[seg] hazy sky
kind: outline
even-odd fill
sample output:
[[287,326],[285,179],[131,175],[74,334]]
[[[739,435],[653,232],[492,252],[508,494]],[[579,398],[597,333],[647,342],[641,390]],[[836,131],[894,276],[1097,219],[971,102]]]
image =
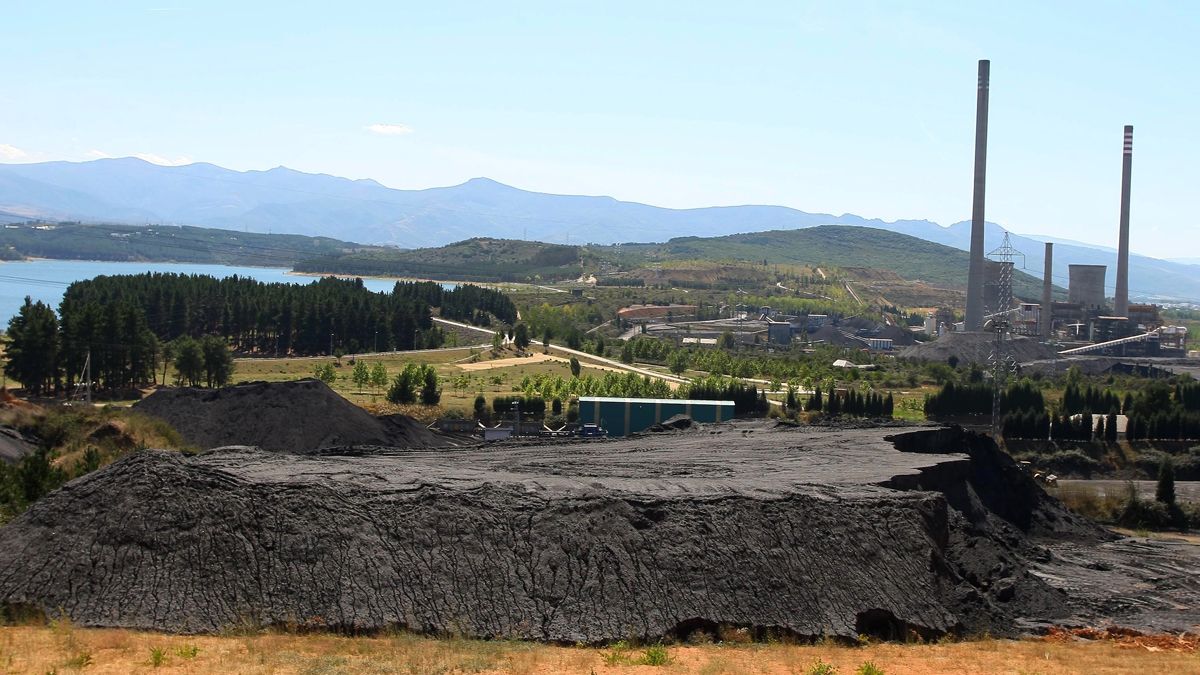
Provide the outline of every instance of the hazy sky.
[[1200,256],[1200,228],[1196,225],[1200,42],[1200,3],[1190,2],[681,2],[269,2],[177,0],[9,2],[0,13],[0,162],[140,155],[161,162],[206,161],[237,169],[264,169],[279,165],[414,188],[449,185],[480,175],[537,191],[605,195],[671,207],[763,203],[888,219],[927,218],[946,224],[970,218],[976,59],[992,59],[988,218],[1014,230],[1116,246],[1122,124],[1135,124],[1132,248],[1161,257]]

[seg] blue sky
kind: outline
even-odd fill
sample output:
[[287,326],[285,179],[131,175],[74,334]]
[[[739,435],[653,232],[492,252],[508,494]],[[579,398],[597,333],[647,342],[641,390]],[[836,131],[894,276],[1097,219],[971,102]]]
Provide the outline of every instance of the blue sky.
[[449,185],[480,175],[535,191],[603,195],[673,207],[762,203],[888,219],[927,218],[946,224],[970,218],[976,60],[992,59],[988,218],[1016,231],[1116,246],[1122,124],[1135,124],[1132,248],[1159,257],[1200,256],[1200,229],[1195,221],[1200,91],[1200,3],[1010,2],[889,3],[885,2],[518,2],[514,3],[280,2],[149,0],[142,2],[6,3],[0,24],[0,162],[140,155],[161,162],[205,161],[240,170],[278,166],[380,181],[398,189]]

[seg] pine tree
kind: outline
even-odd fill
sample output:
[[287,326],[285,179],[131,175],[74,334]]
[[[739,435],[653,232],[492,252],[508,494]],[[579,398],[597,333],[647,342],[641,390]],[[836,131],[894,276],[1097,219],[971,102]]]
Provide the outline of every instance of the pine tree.
[[420,394],[421,398],[421,402],[425,405],[437,405],[440,401],[441,393],[439,386],[438,377],[434,368],[428,365],[423,368],[423,383]]
[[35,303],[27,296],[23,305],[10,320],[7,333],[8,343],[6,350],[7,362],[4,367],[6,374],[23,384],[32,394],[37,395],[53,387],[59,379],[59,345],[58,322],[53,310],[41,301]]
[[388,378],[388,373],[385,365],[381,362],[377,362],[371,369],[370,376],[370,383],[374,388],[379,389],[387,386]]
[[1174,471],[1173,462],[1169,456],[1164,456],[1159,468],[1158,479],[1155,496],[1157,501],[1168,506],[1174,506],[1176,501]]
[[351,377],[352,381],[360,390],[368,385],[371,379],[371,375],[370,370],[365,361],[357,359],[353,368]]
[[200,385],[204,374],[204,356],[200,344],[190,337],[177,338],[174,343],[174,363],[179,384],[185,383],[189,386],[196,387]]

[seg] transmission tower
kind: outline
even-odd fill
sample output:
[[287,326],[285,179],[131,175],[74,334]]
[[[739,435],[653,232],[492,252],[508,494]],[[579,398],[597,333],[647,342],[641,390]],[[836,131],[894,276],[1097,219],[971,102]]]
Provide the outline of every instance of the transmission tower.
[[1001,402],[1011,376],[1015,374],[1017,367],[1016,361],[1009,348],[1012,329],[1011,319],[1013,298],[1012,284],[1015,259],[1019,257],[1024,268],[1024,254],[1012,247],[1007,231],[1000,247],[988,253],[988,259],[999,265],[998,278],[996,284],[995,307],[990,307],[985,326],[994,332],[994,341],[989,357],[993,380],[993,392],[991,428],[993,438],[999,439],[1002,421]]

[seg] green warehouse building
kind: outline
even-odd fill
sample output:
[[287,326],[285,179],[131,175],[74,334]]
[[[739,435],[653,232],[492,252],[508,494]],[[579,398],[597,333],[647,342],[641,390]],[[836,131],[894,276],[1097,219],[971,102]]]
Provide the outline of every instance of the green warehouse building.
[[728,401],[596,397],[579,397],[579,423],[596,424],[604,428],[611,436],[624,436],[642,431],[676,415],[685,415],[697,422],[706,423],[728,421],[734,418],[734,401]]

